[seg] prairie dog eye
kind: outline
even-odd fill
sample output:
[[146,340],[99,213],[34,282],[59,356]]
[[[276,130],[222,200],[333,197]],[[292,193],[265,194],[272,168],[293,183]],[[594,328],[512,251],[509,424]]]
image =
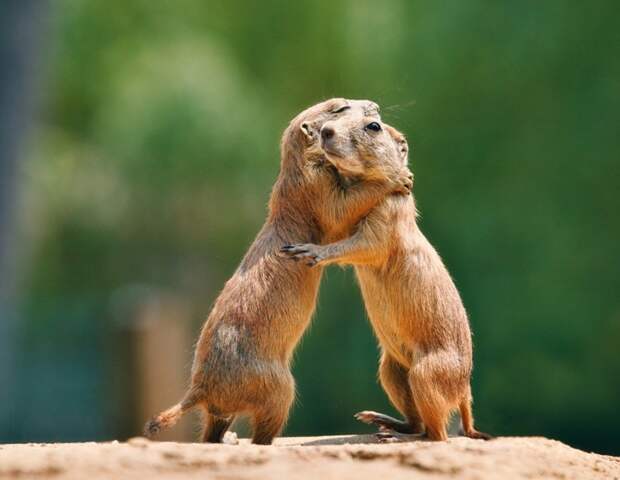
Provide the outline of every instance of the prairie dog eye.
[[368,130],[375,131],[373,132],[378,132],[382,130],[381,126],[379,123],[375,122],[372,122],[365,126],[365,128]]

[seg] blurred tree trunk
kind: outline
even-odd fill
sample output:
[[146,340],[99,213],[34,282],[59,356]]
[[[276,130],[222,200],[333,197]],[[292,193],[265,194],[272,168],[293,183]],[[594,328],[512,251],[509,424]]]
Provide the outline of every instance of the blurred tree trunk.
[[15,360],[16,332],[15,289],[15,258],[12,254],[15,240],[16,211],[19,181],[19,161],[21,148],[32,121],[35,78],[34,71],[37,58],[37,51],[47,4],[45,0],[1,0],[0,5],[0,441],[14,437],[16,432],[13,417],[15,402],[15,383],[16,364]]

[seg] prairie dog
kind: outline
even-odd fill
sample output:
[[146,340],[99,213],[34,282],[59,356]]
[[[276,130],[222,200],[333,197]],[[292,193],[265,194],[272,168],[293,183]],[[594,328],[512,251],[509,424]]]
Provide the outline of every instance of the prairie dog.
[[322,268],[310,270],[287,259],[280,251],[287,241],[340,239],[376,205],[390,193],[409,194],[412,185],[411,174],[402,163],[386,157],[367,162],[352,151],[345,159],[353,165],[359,164],[359,184],[345,190],[335,181],[336,175],[318,144],[318,131],[325,121],[346,117],[353,123],[365,124],[379,119],[378,105],[364,100],[331,99],[309,108],[294,118],[283,134],[281,145],[281,169],[270,198],[268,218],[231,279],[226,283],[203,327],[195,351],[190,386],[184,398],[177,404],[153,418],[145,427],[145,435],[150,436],[163,427],[171,426],[187,411],[199,405],[204,413],[203,442],[220,442],[236,415],[245,414],[251,417],[254,443],[270,444],[283,427],[294,399],[294,382],[289,365],[294,348],[308,325],[315,306]]
[[[439,255],[422,233],[416,224],[417,212],[413,197],[389,196],[359,223],[351,236],[327,245],[299,244],[288,247],[289,255],[311,266],[323,266],[334,263],[354,265],[368,315],[382,350],[379,371],[380,381],[391,402],[406,419],[401,421],[380,413],[365,411],[355,415],[359,420],[402,433],[426,433],[431,440],[444,440],[448,438],[446,428],[451,412],[460,409],[464,434],[469,437],[489,439],[489,435],[477,431],[474,426],[471,404],[470,378],[472,369],[472,343],[468,318],[459,294]],[[340,160],[341,153],[347,149],[346,137],[350,127],[345,117],[325,124],[323,128],[339,132],[323,143],[327,158],[344,177],[350,175]],[[387,137],[394,147],[382,150],[407,165],[408,147],[405,137],[389,125],[381,124],[379,130],[368,132],[378,143],[384,143]]]

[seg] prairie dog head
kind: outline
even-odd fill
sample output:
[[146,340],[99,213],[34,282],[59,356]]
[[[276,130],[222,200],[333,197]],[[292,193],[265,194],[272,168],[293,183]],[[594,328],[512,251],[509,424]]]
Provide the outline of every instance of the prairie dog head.
[[[325,153],[321,146],[320,132],[326,122],[336,121],[351,117],[359,118],[370,117],[380,120],[378,104],[367,100],[352,100],[341,98],[334,98],[319,103],[303,111],[293,119],[284,133],[281,144],[283,170],[303,168],[309,164],[322,164],[326,162]],[[362,167],[357,175],[362,175]]]
[[381,176],[386,169],[401,169],[407,166],[408,158],[408,146],[404,135],[392,127],[382,122],[377,111],[362,111],[351,112],[349,115],[325,122],[320,129],[320,144],[327,160],[345,177],[362,177],[369,178]]

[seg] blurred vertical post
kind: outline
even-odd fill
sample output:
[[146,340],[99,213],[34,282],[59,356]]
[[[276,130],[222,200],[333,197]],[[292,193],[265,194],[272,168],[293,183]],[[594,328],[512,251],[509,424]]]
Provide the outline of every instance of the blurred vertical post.
[[6,436],[10,438],[13,431],[11,421],[15,403],[15,355],[16,333],[15,292],[15,258],[13,254],[15,238],[16,211],[19,181],[19,160],[25,137],[32,122],[34,101],[35,69],[37,61],[37,52],[47,5],[45,0],[3,0],[0,4],[0,386],[0,442]]
[[[192,353],[189,331],[190,305],[185,297],[145,285],[125,285],[112,294],[110,305],[112,317],[116,326],[114,336],[109,341],[108,351],[113,359],[110,379],[114,381],[109,390],[110,400],[114,404],[113,411],[115,426],[114,433],[117,438],[131,437],[140,434],[147,419],[176,403],[181,399],[187,389]],[[188,441],[193,439],[191,418],[185,418],[176,428],[162,432],[156,436],[158,440]]]
[[[143,303],[134,320],[136,331],[134,348],[136,359],[137,413],[136,431],[140,431],[146,419],[178,402],[186,392],[188,381],[188,366],[191,359],[189,345],[188,324],[189,310],[186,303],[179,298],[168,295],[160,295],[151,298]],[[158,440],[173,441],[188,441],[192,439],[192,423],[186,417],[177,428],[165,431],[158,435]]]

